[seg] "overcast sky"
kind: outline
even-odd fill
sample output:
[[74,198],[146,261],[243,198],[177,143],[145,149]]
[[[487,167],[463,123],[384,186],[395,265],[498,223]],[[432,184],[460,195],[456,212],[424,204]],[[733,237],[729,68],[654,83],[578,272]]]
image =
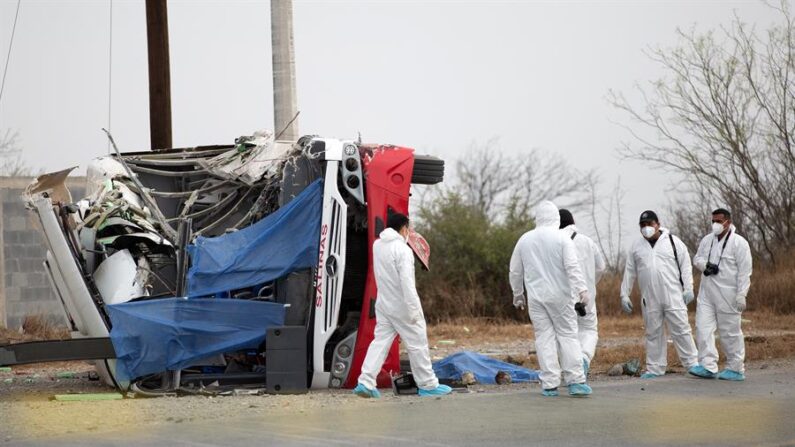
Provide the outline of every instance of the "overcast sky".
[[[634,84],[659,78],[662,72],[641,51],[652,46],[673,46],[676,27],[710,29],[730,22],[733,14],[766,28],[776,15],[760,1],[503,1],[294,1],[294,21],[300,132],[346,138],[362,134],[364,141],[405,145],[453,161],[474,142],[499,137],[504,150],[518,153],[534,147],[558,153],[580,169],[596,169],[608,185],[620,174],[626,191],[625,223],[634,233],[638,213],[647,208],[662,209],[669,201],[665,193],[674,178],[639,164],[619,161],[614,149],[629,136],[612,122],[623,119],[605,100],[608,88],[630,93]],[[75,164],[84,167],[90,159],[108,152],[101,128],[108,126],[109,86],[110,1],[45,1],[23,0],[0,111],[0,129],[18,130],[26,162],[35,169],[54,170]],[[269,3],[265,1],[169,1],[173,131],[175,147],[232,142],[238,136],[273,127]],[[122,151],[145,150],[149,147],[146,41],[144,1],[112,1],[111,130]],[[0,62],[5,62],[17,0],[0,0]]]

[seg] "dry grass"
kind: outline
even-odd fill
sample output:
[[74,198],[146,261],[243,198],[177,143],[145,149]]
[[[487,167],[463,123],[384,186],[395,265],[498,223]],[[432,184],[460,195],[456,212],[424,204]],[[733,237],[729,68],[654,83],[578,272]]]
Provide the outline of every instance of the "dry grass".
[[[453,282],[443,279],[444,275],[435,270],[430,273],[423,274],[419,283],[425,314],[429,321],[436,322],[460,318],[475,318],[481,316],[496,317],[521,321],[521,314],[513,312],[510,299],[511,293],[507,285],[507,272],[500,272],[498,277],[490,278],[486,281],[476,281],[471,278],[467,281]],[[778,255],[776,265],[756,260],[748,297],[748,310],[767,311],[777,314],[795,314],[795,253]],[[599,314],[603,316],[621,316],[620,295],[620,286],[623,272],[606,274],[597,285],[597,304]],[[639,291],[636,286],[632,298],[636,310],[640,308]],[[697,294],[701,274],[696,273],[694,280]]]
[[16,343],[21,342],[41,340],[61,340],[70,338],[70,331],[64,326],[55,324],[49,319],[41,315],[27,316],[23,322],[21,330],[15,331],[0,327],[0,344]]
[[[492,350],[502,347],[505,352],[502,357],[531,368],[538,368],[536,356],[527,350],[534,335],[531,324],[470,318],[429,326],[428,332],[431,346],[440,345],[440,341],[454,340],[456,349],[474,349],[487,346]],[[746,337],[746,360],[753,361],[795,358],[795,315],[778,315],[768,311],[745,312],[743,327]],[[591,370],[596,373],[604,373],[613,365],[637,358],[643,363],[645,358],[643,321],[639,315],[618,317],[600,316],[599,323],[600,340]],[[676,370],[682,368],[672,344],[669,344],[668,357],[669,368]],[[694,313],[691,311],[691,326],[694,326]],[[517,348],[525,353],[516,355]]]
[[[773,265],[755,261],[751,284],[747,301],[749,310],[764,311],[775,314],[795,314],[795,255],[788,255],[784,254],[778,257],[777,264]],[[621,315],[620,298],[621,275],[613,274],[608,274],[597,284],[597,307],[600,315]],[[632,297],[635,308],[639,309],[639,296],[637,286]],[[697,294],[701,275],[697,273],[694,277],[696,294]]]
[[755,266],[754,273],[752,277],[752,284],[748,299],[749,309],[767,309],[775,313],[795,313],[795,253],[785,254],[778,256],[776,266],[762,267]]

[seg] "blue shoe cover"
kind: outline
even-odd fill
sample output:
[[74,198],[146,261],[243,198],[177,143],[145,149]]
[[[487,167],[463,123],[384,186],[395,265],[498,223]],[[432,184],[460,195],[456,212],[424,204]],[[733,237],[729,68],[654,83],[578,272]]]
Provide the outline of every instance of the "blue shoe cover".
[[440,384],[434,389],[429,390],[419,389],[418,394],[420,396],[438,396],[450,394],[452,392],[452,388],[446,385]]
[[557,388],[553,388],[551,389],[543,389],[542,392],[542,396],[549,397],[555,397],[559,396],[559,393]]
[[647,372],[647,373],[642,374],[640,377],[642,379],[652,379],[660,377],[660,375],[655,374]]
[[584,374],[587,378],[589,371],[589,363],[587,359],[583,359],[583,368]]
[[695,365],[688,370],[688,373],[699,378],[712,379],[716,377],[715,373],[711,372],[701,365]]
[[371,390],[364,386],[364,385],[360,383],[353,389],[353,393],[360,397],[365,398],[380,398],[381,396],[380,392],[376,389]]
[[584,383],[579,384],[570,384],[569,388],[569,392],[570,396],[583,397],[592,394],[592,390],[590,386]]
[[718,379],[722,380],[735,381],[744,381],[745,379],[744,374],[731,370],[725,369],[718,374]]

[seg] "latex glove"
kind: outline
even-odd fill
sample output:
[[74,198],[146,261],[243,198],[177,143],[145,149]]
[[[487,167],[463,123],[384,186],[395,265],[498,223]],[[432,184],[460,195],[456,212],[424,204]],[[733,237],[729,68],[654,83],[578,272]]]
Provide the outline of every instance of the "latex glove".
[[514,307],[520,310],[524,310],[525,308],[525,302],[524,295],[517,295],[513,297],[513,303]]
[[739,294],[736,298],[736,308],[738,312],[743,312],[746,308],[746,297]]
[[589,304],[590,300],[590,296],[588,292],[589,291],[584,291],[580,292],[579,297],[581,303],[586,306]]
[[695,297],[693,291],[684,291],[683,296],[684,302],[686,306],[690,304],[694,299]]
[[417,311],[412,314],[411,319],[411,323],[416,325],[422,323],[420,322],[424,321],[424,317],[421,312]]
[[632,313],[633,309],[633,307],[630,298],[626,296],[622,296],[621,299],[621,303],[623,311],[628,314]]

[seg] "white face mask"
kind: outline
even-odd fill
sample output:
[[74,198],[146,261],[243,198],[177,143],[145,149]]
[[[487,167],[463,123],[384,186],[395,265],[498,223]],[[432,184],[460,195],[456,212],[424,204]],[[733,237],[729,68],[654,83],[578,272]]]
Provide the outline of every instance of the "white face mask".
[[644,238],[649,239],[654,236],[655,232],[656,234],[656,229],[652,226],[646,226],[641,229],[641,234],[642,234]]
[[715,235],[719,235],[724,231],[724,227],[723,224],[715,222],[716,223],[712,223],[712,233]]

